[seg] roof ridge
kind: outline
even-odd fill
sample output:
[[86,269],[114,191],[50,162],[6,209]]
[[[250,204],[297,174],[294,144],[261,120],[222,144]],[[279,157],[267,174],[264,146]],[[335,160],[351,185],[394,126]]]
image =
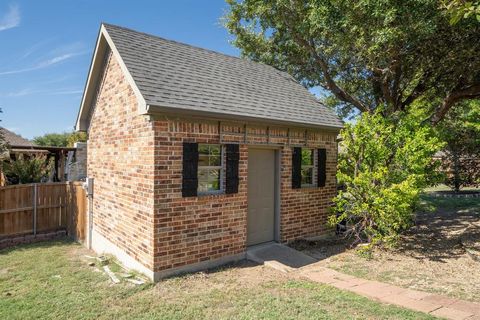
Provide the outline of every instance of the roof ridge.
[[223,57],[232,58],[250,64],[260,65],[264,67],[273,69],[278,72],[282,73],[292,78],[292,76],[287,72],[279,69],[273,66],[260,62],[250,60],[240,57],[231,55],[210,49],[205,48],[182,42],[162,37],[149,33],[140,31],[122,26],[117,25],[104,22],[101,22],[101,25],[107,26],[128,31],[133,32],[165,41],[175,44],[180,45],[191,48],[204,51],[215,54],[225,56]]

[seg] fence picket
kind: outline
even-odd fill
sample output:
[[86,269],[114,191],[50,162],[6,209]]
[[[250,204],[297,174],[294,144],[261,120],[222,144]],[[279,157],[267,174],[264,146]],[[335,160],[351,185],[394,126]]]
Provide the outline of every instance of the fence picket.
[[81,241],[85,239],[86,229],[86,193],[82,186],[82,182],[59,182],[57,183],[33,184],[0,187],[0,240],[31,234],[36,235],[43,233],[64,230],[71,236]]

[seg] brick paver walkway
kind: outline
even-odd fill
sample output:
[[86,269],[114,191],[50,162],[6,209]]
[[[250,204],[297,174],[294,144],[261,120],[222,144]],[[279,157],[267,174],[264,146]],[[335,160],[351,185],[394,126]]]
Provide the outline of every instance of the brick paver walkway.
[[480,304],[414,290],[406,289],[385,283],[357,278],[352,276],[343,274],[334,270],[319,266],[315,264],[298,269],[295,272],[304,277],[314,281],[331,285],[338,288],[346,290],[383,302],[393,304],[410,309],[427,313],[436,316],[455,320],[459,319],[480,320]]

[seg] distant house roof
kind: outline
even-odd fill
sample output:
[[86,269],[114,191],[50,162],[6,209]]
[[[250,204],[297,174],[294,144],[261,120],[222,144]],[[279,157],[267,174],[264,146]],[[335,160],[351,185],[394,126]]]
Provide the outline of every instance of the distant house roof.
[[10,146],[25,147],[31,147],[36,145],[32,142],[9,130],[5,129],[7,128],[0,127],[0,135],[2,135],[4,139]]
[[143,108],[143,113],[169,112],[201,115],[242,120],[268,120],[276,122],[312,127],[321,127],[337,130],[342,127],[342,123],[333,111],[323,105],[305,88],[287,73],[266,65],[165,39],[113,25],[102,24],[77,122],[77,130],[88,130],[88,117],[95,91],[95,82],[99,80],[100,66],[109,47],[119,60],[136,92]]

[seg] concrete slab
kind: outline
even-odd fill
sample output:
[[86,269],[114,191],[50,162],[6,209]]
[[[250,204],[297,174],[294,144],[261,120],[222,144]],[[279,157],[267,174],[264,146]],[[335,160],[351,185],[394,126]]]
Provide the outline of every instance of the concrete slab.
[[452,309],[447,307],[443,307],[431,312],[432,315],[453,320],[460,320],[471,319],[474,315],[473,313],[461,311],[460,310]]
[[459,300],[449,306],[449,308],[450,308],[461,311],[471,313],[477,316],[480,316],[480,304],[472,302]]
[[380,301],[389,303],[393,304],[410,309],[423,312],[428,313],[432,312],[442,307],[442,304],[436,304],[420,300],[416,300],[408,297],[401,293],[399,294],[386,296],[381,298]]
[[253,246],[248,248],[246,256],[248,260],[249,260],[272,267],[283,272],[288,272],[317,262],[317,260],[303,253],[281,244],[272,242]]

